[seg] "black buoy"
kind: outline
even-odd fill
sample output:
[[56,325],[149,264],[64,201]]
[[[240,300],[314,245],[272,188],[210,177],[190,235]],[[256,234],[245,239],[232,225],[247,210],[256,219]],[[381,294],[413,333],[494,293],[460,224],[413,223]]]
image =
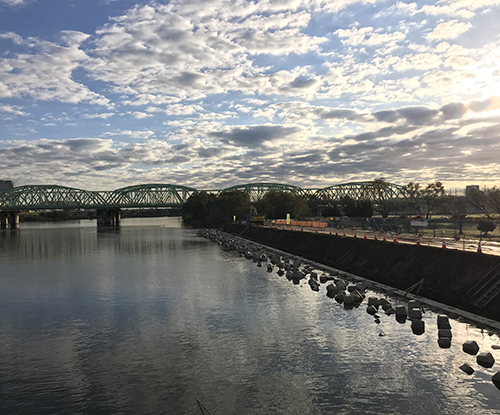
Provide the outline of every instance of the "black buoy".
[[342,303],[344,299],[344,293],[340,292],[336,294],[334,298],[338,303]]
[[500,390],[500,370],[499,372],[492,376],[492,381],[496,387]]
[[467,341],[463,343],[462,348],[464,352],[469,354],[472,355],[477,355],[477,354],[479,351],[479,347],[476,341]]
[[422,335],[425,331],[425,322],[422,320],[417,319],[413,319],[411,323],[411,327],[413,334],[418,335]]
[[461,370],[470,375],[472,375],[474,373],[474,369],[469,365],[466,363],[461,366],[460,367]]
[[445,337],[441,338],[438,338],[438,344],[440,348],[450,348],[451,344],[451,338]]
[[495,361],[495,360],[491,353],[487,352],[483,352],[478,354],[476,359],[478,364],[486,368],[490,368],[494,365]]

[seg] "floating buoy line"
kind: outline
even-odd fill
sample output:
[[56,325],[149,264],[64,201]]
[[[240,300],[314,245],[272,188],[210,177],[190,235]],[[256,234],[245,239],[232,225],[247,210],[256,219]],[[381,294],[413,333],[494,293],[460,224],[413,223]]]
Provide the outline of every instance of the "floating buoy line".
[[[381,323],[381,313],[389,316],[394,315],[397,322],[405,324],[407,320],[411,322],[411,329],[414,335],[421,335],[425,333],[425,322],[421,319],[425,309],[420,301],[413,299],[408,300],[409,296],[417,297],[402,291],[338,270],[310,261],[285,252],[250,241],[240,237],[212,229],[198,230],[199,235],[217,243],[227,250],[236,252],[242,257],[253,261],[260,268],[264,263],[268,273],[276,271],[279,276],[284,276],[296,286],[306,280],[312,291],[319,292],[321,284],[326,284],[326,295],[347,309],[359,308],[366,298],[366,291],[376,289],[386,292],[392,296],[400,296],[407,300],[407,304],[392,305],[387,298],[370,296],[367,300],[366,312],[373,317],[375,325]],[[448,310],[448,315],[442,314],[437,315],[438,346],[443,349],[451,348],[452,328],[449,319],[459,319],[459,309]],[[490,351],[481,351],[476,341],[465,341],[462,346],[463,352],[470,355],[475,355],[477,365],[486,368],[494,367],[495,359]],[[467,362],[458,368],[469,375],[475,374],[475,370]],[[500,370],[492,376],[492,383],[500,390]],[[477,316],[477,320],[485,320],[494,325],[499,323]],[[431,309],[435,312],[436,306],[432,307],[432,303],[447,307],[430,300],[425,301],[431,304]],[[500,350],[500,345],[492,345],[491,350]],[[382,337],[388,335],[381,331],[378,335]],[[470,316],[470,313],[460,312]]]

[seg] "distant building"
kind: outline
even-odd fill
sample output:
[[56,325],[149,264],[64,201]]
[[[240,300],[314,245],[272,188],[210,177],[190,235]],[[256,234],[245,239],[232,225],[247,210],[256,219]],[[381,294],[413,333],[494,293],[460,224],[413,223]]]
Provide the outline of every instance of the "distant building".
[[466,187],[466,193],[470,190],[474,189],[475,190],[480,190],[480,186],[478,185],[469,185],[467,186]]
[[14,188],[15,187],[16,187],[14,182],[10,180],[0,180],[0,191],[9,190]]

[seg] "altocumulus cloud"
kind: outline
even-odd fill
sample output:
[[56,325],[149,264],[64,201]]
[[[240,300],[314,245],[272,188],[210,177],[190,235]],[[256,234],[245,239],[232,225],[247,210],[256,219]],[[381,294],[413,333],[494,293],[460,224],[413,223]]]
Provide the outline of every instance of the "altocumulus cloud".
[[500,6],[496,0],[430,0],[424,3],[393,0],[285,1],[177,1],[91,2],[95,21],[77,21],[90,10],[86,2],[46,2],[22,0],[0,0],[6,24],[0,32],[0,165],[3,175],[21,184],[40,183],[72,184],[78,187],[111,188],[141,182],[168,182],[208,188],[225,187],[241,181],[281,181],[308,187],[322,187],[349,180],[365,180],[382,176],[393,182],[442,180],[449,186],[464,186],[473,180],[480,184],[497,184],[500,171],[498,148],[500,116],[500,26],[483,22],[495,22]]
[[284,139],[300,131],[300,128],[296,127],[272,126],[265,125],[263,126],[258,126],[236,127],[230,128],[224,131],[218,131],[210,132],[208,135],[217,139],[226,144],[237,146],[241,146],[250,148],[260,146],[267,142]]

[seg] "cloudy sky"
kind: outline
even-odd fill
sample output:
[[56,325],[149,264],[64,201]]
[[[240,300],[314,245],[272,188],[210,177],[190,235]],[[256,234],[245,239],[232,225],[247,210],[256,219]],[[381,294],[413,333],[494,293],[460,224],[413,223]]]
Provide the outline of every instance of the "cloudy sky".
[[500,0],[253,0],[192,0],[158,1],[106,0],[0,0],[0,178],[13,180],[18,184],[56,184],[93,190],[108,190],[139,183],[170,183],[212,190],[249,182],[277,182],[312,188],[382,177],[394,183],[443,181],[448,189],[474,184],[493,186],[500,183]]

